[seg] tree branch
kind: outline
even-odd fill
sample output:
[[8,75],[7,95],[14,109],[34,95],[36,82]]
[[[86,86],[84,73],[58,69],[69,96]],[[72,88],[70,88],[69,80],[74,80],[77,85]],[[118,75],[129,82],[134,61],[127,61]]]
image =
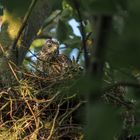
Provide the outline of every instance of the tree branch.
[[26,24],[26,30],[23,32],[22,33],[21,38],[20,36],[21,43],[20,47],[18,49],[18,65],[21,65],[30,46],[33,40],[35,39],[40,28],[42,27],[45,20],[49,15],[51,11],[51,5],[52,5],[50,1],[46,0],[38,0],[35,5],[32,11],[31,12]]
[[27,22],[30,16],[33,9],[34,8],[37,1],[38,0],[32,0],[32,2],[26,15],[25,16],[25,17],[22,24],[21,28],[20,28],[16,38],[15,39],[12,46],[12,49],[16,49],[17,45],[19,39],[27,24]]
[[80,29],[82,37],[82,46],[81,50],[84,50],[85,66],[87,70],[88,67],[89,65],[89,60],[87,48],[86,43],[86,33],[84,28],[82,16],[79,8],[79,2],[78,4],[77,0],[73,0],[73,3],[75,7],[75,9],[77,12],[79,20],[80,25]]
[[103,92],[106,92],[111,90],[112,89],[120,86],[125,87],[139,88],[140,88],[140,84],[138,83],[134,83],[126,81],[122,81],[118,82],[107,87],[105,87],[103,88]]
[[[80,56],[83,50],[83,47],[81,47],[79,51],[78,55],[76,59],[77,64],[80,58]],[[87,36],[86,37],[85,43],[86,41],[87,43],[87,41],[91,35],[92,33],[93,32],[89,32]]]

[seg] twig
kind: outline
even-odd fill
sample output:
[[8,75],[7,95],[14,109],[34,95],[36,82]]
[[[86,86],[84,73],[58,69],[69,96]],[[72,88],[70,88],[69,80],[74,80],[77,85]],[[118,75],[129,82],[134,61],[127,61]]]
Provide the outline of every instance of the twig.
[[38,59],[37,55],[35,54],[30,50],[28,50],[29,52],[32,56],[37,58]]
[[140,88],[140,84],[136,83],[129,82],[125,81],[122,81],[118,82],[107,87],[103,88],[103,91],[105,94],[106,95],[113,99],[114,100],[115,100],[120,103],[127,107],[128,108],[132,108],[132,103],[130,102],[126,102],[119,99],[112,95],[107,93],[109,91],[113,89],[114,88],[122,86],[123,87],[129,87],[136,88]]
[[127,102],[120,99],[110,94],[105,94],[105,96],[107,96],[121,104],[129,109],[131,109],[133,104],[131,102]]
[[59,123],[60,126],[64,120],[76,110],[84,103],[86,103],[81,101],[80,103],[79,103],[70,111],[63,117]]
[[8,65],[15,78],[18,83],[20,83],[20,81],[12,67],[10,63],[8,61]]
[[50,134],[47,139],[48,140],[50,140],[53,134],[56,121],[57,117],[58,117],[60,105],[58,105],[58,108],[55,116],[53,120],[52,128],[51,129]]
[[106,92],[114,88],[119,86],[128,87],[136,88],[140,88],[140,84],[138,83],[134,83],[125,81],[122,81],[118,82],[114,84],[107,87],[103,88],[103,92]]
[[[16,74],[15,71],[14,71],[12,66],[11,66],[10,62],[6,56],[5,56],[5,60],[6,60],[9,67],[17,82],[19,83],[19,79]],[[0,43],[0,47],[3,54],[5,55],[5,50],[3,48],[1,44]]]
[[[67,136],[69,134],[69,132],[74,132],[74,133],[77,133],[79,131],[83,132],[83,128],[80,125],[74,125],[73,123],[72,125],[61,126],[57,128],[56,131],[58,134],[60,134],[60,135],[57,136],[57,138],[61,139],[63,136]],[[79,140],[81,140],[80,138]],[[61,132],[61,135],[60,132]],[[71,130],[71,131],[70,130]],[[73,130],[73,131],[72,131]],[[58,132],[57,131],[58,131]],[[82,140],[83,140],[83,139]]]
[[13,102],[11,98],[12,97],[9,97],[10,103],[10,109],[9,113],[11,118],[14,120],[13,115]]
[[42,112],[47,109],[47,107],[51,106],[50,105],[54,100],[60,93],[61,92],[57,92],[51,99],[48,100],[50,100],[47,105],[38,112],[39,113],[35,115],[37,116]]
[[44,61],[42,60],[37,56],[39,54],[35,54],[30,50],[28,50],[29,52],[30,53],[37,59],[40,61]]
[[75,6],[75,8],[77,12],[79,20],[80,26],[81,31],[80,29],[82,37],[82,47],[84,51],[85,63],[86,70],[88,68],[89,64],[89,59],[87,50],[86,41],[86,35],[83,23],[83,21],[80,11],[79,6],[79,2],[78,4],[77,0],[72,0]]
[[[25,99],[25,102],[27,105],[31,113],[33,116],[36,125],[36,128],[38,128],[38,119],[37,119],[38,117],[36,115],[33,111],[29,103],[28,103],[28,101]],[[25,97],[24,97],[25,98]]]
[[[83,47],[81,47],[78,54],[77,58],[76,59],[77,64],[80,58],[80,56],[83,50]],[[93,33],[92,32],[88,33],[88,35],[86,37],[86,41],[85,39],[86,43],[88,39],[91,35]]]

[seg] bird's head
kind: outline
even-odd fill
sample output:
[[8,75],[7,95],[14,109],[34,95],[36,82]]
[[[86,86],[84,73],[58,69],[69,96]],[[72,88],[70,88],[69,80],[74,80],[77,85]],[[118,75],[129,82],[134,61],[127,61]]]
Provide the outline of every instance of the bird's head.
[[42,46],[42,51],[45,55],[49,55],[56,56],[59,54],[59,42],[57,40],[53,39],[47,39],[43,47]]

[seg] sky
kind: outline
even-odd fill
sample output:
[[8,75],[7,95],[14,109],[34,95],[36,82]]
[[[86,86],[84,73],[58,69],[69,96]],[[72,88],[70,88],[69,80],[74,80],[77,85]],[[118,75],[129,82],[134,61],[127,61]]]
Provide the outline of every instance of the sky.
[[[81,37],[80,31],[78,27],[79,25],[79,24],[75,19],[71,19],[69,22],[69,23],[71,26],[73,30],[74,34]],[[74,48],[76,49],[73,49],[70,55],[70,58],[73,59],[73,57],[76,58],[78,53],[78,49]]]
[[75,19],[71,19],[69,22],[69,23],[71,26],[73,30],[75,35],[80,36],[81,36],[78,26],[79,26],[79,24]]

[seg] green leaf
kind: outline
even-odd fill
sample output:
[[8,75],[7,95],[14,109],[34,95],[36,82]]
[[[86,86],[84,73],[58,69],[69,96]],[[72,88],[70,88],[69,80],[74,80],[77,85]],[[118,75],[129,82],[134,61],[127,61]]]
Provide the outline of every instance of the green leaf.
[[66,23],[61,20],[59,20],[57,27],[56,34],[59,41],[63,42],[65,39],[66,41],[66,39],[68,35],[68,29]]
[[67,8],[63,10],[61,16],[62,19],[70,19],[72,15],[72,11],[69,9]]
[[70,38],[64,41],[64,45],[65,44],[71,48],[78,48],[78,50],[81,46],[81,38],[76,36],[75,35],[73,39]]
[[64,42],[65,40],[69,38],[69,36],[73,34],[73,32],[72,28],[68,23],[67,21],[64,21],[60,19],[57,26],[56,31],[56,36],[60,42]]
[[72,16],[73,10],[73,9],[69,3],[65,0],[63,0],[62,5],[63,9],[61,17],[63,19],[70,18]]
[[55,19],[59,14],[60,16],[61,10],[56,10],[54,11],[53,11],[51,15],[46,19],[44,24],[42,28],[44,28],[53,22],[54,18]]

